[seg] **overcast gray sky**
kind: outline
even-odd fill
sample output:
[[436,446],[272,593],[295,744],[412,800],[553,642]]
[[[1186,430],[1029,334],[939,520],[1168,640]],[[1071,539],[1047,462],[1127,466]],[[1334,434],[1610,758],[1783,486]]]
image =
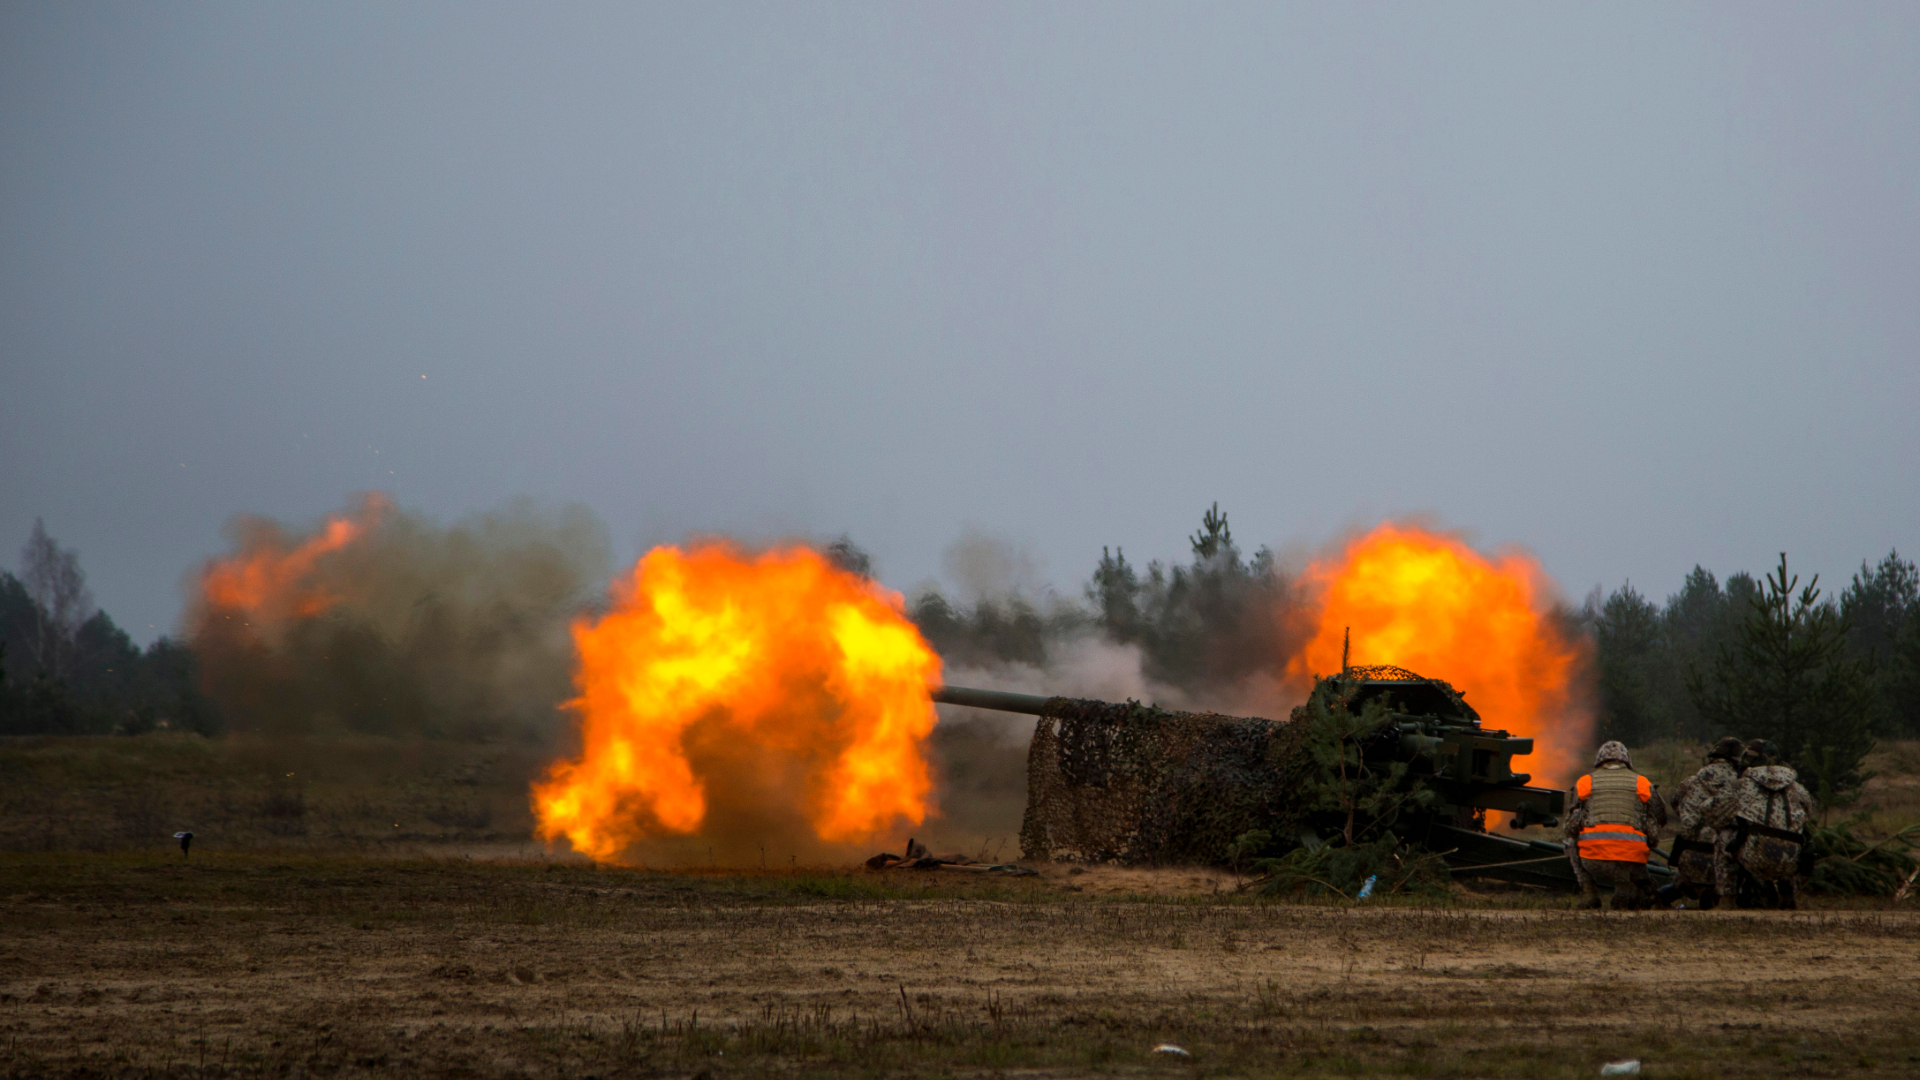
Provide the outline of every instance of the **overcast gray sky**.
[[1317,543],[1385,516],[1425,512],[1491,545],[1529,546],[1572,596],[1625,581],[1664,597],[1691,567],[1762,570],[1782,548],[1838,586],[1861,559],[1920,549],[1920,5],[779,4],[651,5],[0,5],[0,555],[9,566],[37,516],[79,553],[101,604],[143,641],[174,625],[183,573],[222,546],[221,524],[239,511],[310,523],[371,487],[446,520],[521,495],[587,503],[608,523],[620,557],[691,531],[850,533],[897,588],[939,572],[941,551],[969,526],[1030,545],[1057,586],[1074,590],[1107,544],[1140,558],[1180,555],[1203,507],[1219,499],[1244,545]]

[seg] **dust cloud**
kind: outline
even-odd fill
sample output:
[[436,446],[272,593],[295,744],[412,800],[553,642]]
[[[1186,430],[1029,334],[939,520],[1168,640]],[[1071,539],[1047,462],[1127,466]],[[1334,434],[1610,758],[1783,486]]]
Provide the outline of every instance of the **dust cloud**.
[[543,508],[525,499],[444,526],[374,495],[315,531],[301,534],[265,517],[242,516],[229,523],[232,551],[207,563],[191,580],[187,632],[202,663],[204,685],[238,733],[269,737],[356,734],[483,740],[550,741],[565,720],[555,708],[572,694],[570,620],[596,602],[610,563],[605,527],[584,507]]

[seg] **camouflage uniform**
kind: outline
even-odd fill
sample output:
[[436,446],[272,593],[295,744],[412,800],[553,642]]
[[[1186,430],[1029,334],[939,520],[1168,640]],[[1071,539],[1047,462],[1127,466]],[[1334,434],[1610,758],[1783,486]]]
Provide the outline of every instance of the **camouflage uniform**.
[[[1676,793],[1677,839],[1715,847],[1719,831],[1710,815],[1715,803],[1739,778],[1738,761],[1744,749],[1738,739],[1726,738],[1715,745],[1704,767],[1682,783]],[[1717,902],[1717,859],[1713,852],[1687,850],[1668,860],[1676,872],[1673,884],[1662,889],[1658,897],[1666,905],[1685,897],[1696,899],[1702,908],[1712,908]]]
[[1764,906],[1796,907],[1795,880],[1805,842],[1762,833],[1758,829],[1804,835],[1814,804],[1809,792],[1797,782],[1797,772],[1786,765],[1762,764],[1749,766],[1734,785],[1715,802],[1719,827],[1716,839],[1716,886],[1723,895],[1742,897],[1739,887],[1743,875],[1757,887],[1744,894]]
[[[1666,805],[1648,779],[1632,771],[1628,753],[1623,744],[1611,741],[1602,745],[1595,757],[1595,772],[1581,778],[1569,792],[1564,845],[1573,873],[1582,886],[1582,908],[1600,907],[1599,885],[1615,886],[1614,907],[1628,909],[1644,907],[1651,901],[1645,860],[1667,818]],[[1592,797],[1597,787],[1604,790],[1624,784],[1627,794],[1616,800],[1632,805],[1631,811],[1596,820]]]

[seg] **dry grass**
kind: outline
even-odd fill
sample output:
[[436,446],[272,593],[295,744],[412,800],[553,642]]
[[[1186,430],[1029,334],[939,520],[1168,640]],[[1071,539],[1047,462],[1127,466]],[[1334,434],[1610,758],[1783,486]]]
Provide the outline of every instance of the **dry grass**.
[[1889,834],[1920,820],[1920,740],[1889,741],[1881,741],[1866,761],[1866,767],[1875,774],[1866,784],[1857,807],[1870,815],[1865,834],[1875,836]]
[[[130,738],[0,738],[0,851],[167,849],[177,830],[191,829],[202,849],[301,848],[318,851],[462,850],[535,855],[528,789],[556,752],[542,744],[388,739],[369,736],[266,740],[239,736],[218,740],[165,732]],[[997,727],[960,723],[940,728],[932,747],[946,815],[926,824],[921,836],[936,848],[1016,857],[1025,795],[1025,747],[1008,743]]]
[[[305,848],[318,851],[428,851],[455,844],[467,851],[534,855],[527,788],[553,754],[544,745],[383,739],[371,737],[270,741],[159,733],[135,738],[0,738],[0,851],[166,849],[173,831],[192,828],[203,848]],[[958,724],[938,728],[932,749],[942,786],[943,816],[926,824],[920,836],[937,849],[1015,858],[1025,792],[1025,747],[1008,743],[997,726]],[[1883,742],[1867,764],[1875,772],[1856,806],[1872,815],[1863,835],[1878,837],[1920,820],[1920,741]],[[1667,740],[1635,751],[1635,762],[1669,792],[1698,766],[1706,748]],[[1526,836],[1557,838],[1558,829],[1532,829]]]
[[548,756],[538,746],[358,737],[321,740],[205,739],[188,734],[158,733],[132,738],[0,738],[0,850],[116,850],[169,847],[173,831],[191,829],[205,846],[367,850],[375,846],[429,843],[527,843],[532,827],[526,787]]
[[[1067,892],[1064,877],[1005,881],[843,873],[665,875],[578,865],[252,853],[187,859],[136,854],[0,855],[0,1073],[11,1075],[415,1075],[515,1076],[1177,1073],[1332,1076],[1589,1077],[1606,1058],[1640,1056],[1651,1076],[1907,1076],[1920,1068],[1920,916],[1888,910],[1600,915],[1474,899],[1427,907],[1287,906],[1212,896],[1153,902]],[[1185,1064],[1148,1053],[1163,1040],[1193,1052]]]
[[[1566,899],[1525,892],[1455,896],[1443,903],[1279,905],[1236,894],[1233,875],[1208,870],[1046,866],[1038,879],[846,872],[657,874],[562,859],[453,857],[530,851],[524,785],[545,757],[537,748],[379,741],[261,744],[160,737],[0,742],[0,954],[0,1076],[709,1076],[1107,1074],[1590,1078],[1607,1058],[1642,1057],[1648,1077],[1911,1076],[1920,1071],[1920,916],[1913,902],[1825,901],[1804,912],[1576,914]],[[1018,751],[985,739],[951,745],[951,837],[1012,835]],[[1920,815],[1920,743],[1883,745],[1868,796],[1883,824]],[[189,861],[165,837],[180,826],[202,834]],[[1188,1048],[1191,1060],[1150,1054],[1162,1040]]]

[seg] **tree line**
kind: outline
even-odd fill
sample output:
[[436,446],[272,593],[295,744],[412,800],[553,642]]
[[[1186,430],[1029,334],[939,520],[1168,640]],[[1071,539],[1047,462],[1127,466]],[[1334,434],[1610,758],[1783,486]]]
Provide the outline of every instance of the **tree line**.
[[1590,595],[1579,616],[1593,637],[1600,735],[1638,746],[1663,738],[1703,741],[1726,734],[1773,740],[1824,803],[1830,805],[1865,782],[1861,763],[1876,738],[1920,738],[1920,572],[1894,550],[1876,565],[1864,563],[1837,597],[1823,595],[1816,575],[1803,585],[1782,553],[1779,564],[1759,581],[1742,571],[1721,582],[1697,565],[1677,592],[1659,606],[1626,584],[1608,596]]
[[[1722,581],[1700,566],[1660,605],[1626,585],[1554,615],[1589,639],[1600,737],[1640,746],[1668,737],[1703,742],[1725,734],[1772,739],[1825,801],[1841,800],[1863,782],[1862,761],[1876,738],[1920,738],[1920,571],[1893,551],[1876,565],[1863,565],[1836,598],[1792,573],[1785,559],[1759,579],[1741,571]],[[1265,547],[1244,556],[1217,504],[1203,514],[1184,561],[1133,563],[1121,548],[1106,549],[1078,597],[989,596],[961,605],[932,589],[913,598],[908,613],[950,666],[1047,665],[1064,643],[1091,636],[1138,649],[1146,678],[1199,695],[1261,673],[1277,676],[1305,633],[1307,608],[1296,582]],[[93,602],[75,553],[58,545],[37,521],[15,573],[0,572],[0,734],[136,734],[161,728],[217,735],[226,728],[218,702],[203,689],[200,656],[183,640],[164,636],[143,650]],[[844,538],[827,548],[829,555],[857,573],[870,570],[866,555]]]
[[935,589],[913,598],[908,613],[947,663],[973,667],[1012,662],[1044,668],[1062,642],[1090,634],[1140,650],[1144,675],[1155,682],[1193,692],[1235,683],[1261,671],[1276,672],[1302,636],[1301,611],[1293,580],[1278,567],[1272,552],[1263,546],[1246,558],[1233,538],[1227,516],[1215,504],[1203,514],[1200,528],[1189,537],[1190,555],[1186,563],[1152,560],[1143,568],[1128,560],[1123,547],[1106,548],[1078,600],[1055,596],[1040,604],[1022,596],[982,597],[970,605],[957,605]]
[[217,736],[224,728],[219,711],[199,687],[197,658],[187,643],[164,635],[143,650],[94,603],[74,551],[58,546],[38,520],[21,555],[20,574],[0,571],[0,735],[82,735],[137,734],[165,728]]

